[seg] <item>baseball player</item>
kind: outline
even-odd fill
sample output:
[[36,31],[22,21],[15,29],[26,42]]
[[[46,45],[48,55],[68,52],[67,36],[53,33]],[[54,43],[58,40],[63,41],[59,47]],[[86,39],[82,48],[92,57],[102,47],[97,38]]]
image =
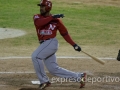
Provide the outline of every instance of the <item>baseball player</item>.
[[52,15],[50,12],[52,8],[52,2],[48,0],[41,0],[39,5],[38,3],[38,5],[40,8],[40,14],[37,14],[33,16],[34,24],[35,25],[38,38],[39,42],[40,42],[40,46],[33,52],[32,57],[33,64],[37,75],[40,82],[41,83],[39,87],[40,89],[44,89],[50,85],[51,84],[49,79],[44,70],[44,65],[45,65],[49,72],[53,75],[63,78],[73,78],[75,79],[80,78],[80,88],[84,87],[85,85],[85,81],[86,73],[82,73],[70,71],[61,67],[59,67],[58,63],[57,65],[56,56],[55,54],[58,49],[58,40],[56,39],[57,31],[58,30],[63,38],[71,45],[72,45],[75,50],[80,52],[81,50],[80,46],[79,46],[74,42],[70,36],[66,27],[65,27],[60,19],[61,18],[65,17],[63,16],[65,15],[61,14]]

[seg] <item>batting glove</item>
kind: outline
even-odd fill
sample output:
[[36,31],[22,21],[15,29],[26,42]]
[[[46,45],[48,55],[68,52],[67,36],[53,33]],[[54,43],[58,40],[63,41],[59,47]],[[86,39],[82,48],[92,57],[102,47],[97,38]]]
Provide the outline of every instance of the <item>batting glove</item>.
[[64,16],[64,14],[57,14],[53,15],[53,18],[63,18]]
[[76,44],[73,45],[73,46],[75,50],[80,52],[81,51],[81,47]]

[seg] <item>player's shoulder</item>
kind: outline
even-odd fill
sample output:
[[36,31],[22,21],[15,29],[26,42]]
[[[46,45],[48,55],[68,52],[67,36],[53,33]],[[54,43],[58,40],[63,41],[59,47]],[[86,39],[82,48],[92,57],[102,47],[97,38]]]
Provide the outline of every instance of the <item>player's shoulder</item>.
[[43,17],[39,14],[36,14],[32,17],[35,19],[41,18]]

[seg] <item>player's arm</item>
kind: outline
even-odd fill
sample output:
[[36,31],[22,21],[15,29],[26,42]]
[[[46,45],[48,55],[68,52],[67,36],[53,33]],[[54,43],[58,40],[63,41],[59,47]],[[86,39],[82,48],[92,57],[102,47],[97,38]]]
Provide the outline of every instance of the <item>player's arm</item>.
[[37,27],[41,27],[45,25],[50,22],[53,18],[52,16],[47,17],[45,18],[37,16],[39,15],[34,15],[33,17],[34,23]]
[[75,43],[70,36],[67,30],[67,29],[63,24],[59,18],[59,26],[58,24],[59,28],[59,31],[61,35],[67,42],[73,46]]
[[79,47],[74,41],[73,41],[68,32],[66,27],[65,27],[61,21],[60,19],[59,22],[59,26],[58,24],[59,30],[59,31],[62,36],[67,42],[73,46],[76,51],[81,51],[80,45]]
[[35,26],[40,27],[44,26],[45,25],[51,21],[52,20],[57,18],[61,18],[62,17],[63,19],[64,15],[63,14],[59,14],[51,15],[45,18],[44,19],[41,15],[40,17],[37,13],[37,15],[34,15],[33,18]]

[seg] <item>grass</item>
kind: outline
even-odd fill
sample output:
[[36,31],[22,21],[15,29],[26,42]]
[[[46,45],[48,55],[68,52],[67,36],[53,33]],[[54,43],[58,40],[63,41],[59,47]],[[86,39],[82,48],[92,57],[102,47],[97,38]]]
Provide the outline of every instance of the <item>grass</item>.
[[[69,32],[71,36],[75,42],[81,45],[94,45],[98,46],[105,45],[107,46],[112,45],[120,45],[120,41],[119,39],[120,37],[119,32],[120,24],[120,7],[110,6],[90,5],[78,3],[78,4],[62,2],[57,1],[53,0],[53,8],[51,12],[54,14],[60,13],[64,13],[65,14],[65,18],[62,19]],[[32,47],[37,45],[38,43],[35,29],[32,18],[34,14],[35,14],[39,13],[39,7],[36,6],[37,3],[39,3],[39,0],[6,0],[1,0],[0,5],[1,6],[0,11],[0,27],[9,28],[23,29],[24,30],[27,32],[27,35],[20,37],[10,39],[0,40],[0,44],[4,46],[5,47],[9,45],[12,47],[28,46],[28,45]],[[62,45],[66,45],[66,43],[63,38],[59,34],[57,37]]]

